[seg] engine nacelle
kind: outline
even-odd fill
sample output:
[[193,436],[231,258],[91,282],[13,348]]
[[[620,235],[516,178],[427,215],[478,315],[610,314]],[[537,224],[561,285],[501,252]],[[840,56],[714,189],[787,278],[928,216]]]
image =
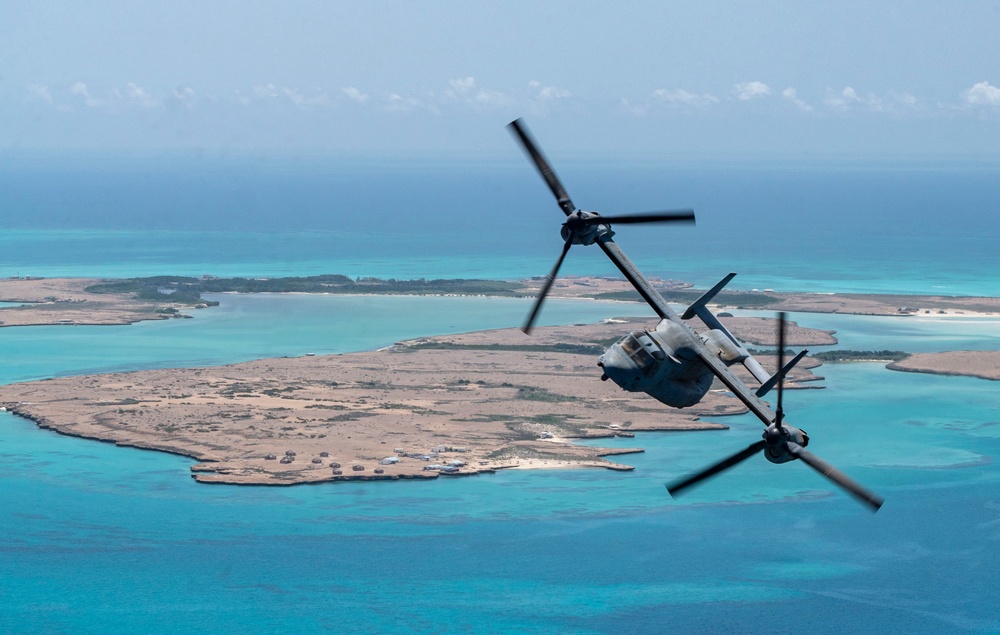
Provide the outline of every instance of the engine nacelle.
[[571,240],[573,244],[590,246],[602,238],[609,239],[615,235],[609,224],[599,223],[586,223],[581,221],[585,219],[599,218],[600,213],[577,210],[568,216],[561,230],[561,235],[564,241]]
[[625,390],[633,392],[645,392],[661,402],[673,407],[682,408],[697,404],[710,389],[715,376],[690,347],[690,337],[681,326],[664,319],[653,331],[637,331],[624,336],[606,350],[597,363],[605,370],[602,379],[610,379]]
[[787,462],[797,459],[794,455],[790,454],[787,449],[787,441],[793,442],[804,448],[808,445],[809,438],[806,432],[783,423],[779,432],[777,425],[772,425],[763,432],[763,439],[768,442],[768,446],[764,450],[764,455],[770,462],[778,464]]

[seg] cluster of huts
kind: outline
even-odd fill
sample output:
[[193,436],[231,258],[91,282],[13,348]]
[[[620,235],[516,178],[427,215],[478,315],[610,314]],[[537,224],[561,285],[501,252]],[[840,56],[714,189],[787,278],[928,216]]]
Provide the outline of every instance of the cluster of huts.
[[[452,452],[467,452],[466,447],[442,446],[433,447],[429,453],[412,453],[400,448],[395,448],[395,454],[384,458],[379,461],[380,466],[394,465],[400,463],[403,458],[410,458],[428,462],[438,460],[441,453]],[[447,474],[455,474],[468,463],[459,459],[452,459],[443,464],[439,463],[433,463],[423,467],[423,471],[436,471]],[[287,450],[280,460],[280,464],[290,464],[294,462],[297,454],[294,450]],[[344,475],[341,464],[337,462],[330,462],[329,466],[334,476]],[[311,459],[311,463],[321,465],[324,459],[330,457],[329,452],[323,451],[318,456]],[[353,472],[362,472],[366,470],[365,465],[355,464],[350,467]],[[263,457],[267,460],[278,460],[277,454],[270,453]],[[372,471],[376,474],[384,474],[384,468],[378,466]]]

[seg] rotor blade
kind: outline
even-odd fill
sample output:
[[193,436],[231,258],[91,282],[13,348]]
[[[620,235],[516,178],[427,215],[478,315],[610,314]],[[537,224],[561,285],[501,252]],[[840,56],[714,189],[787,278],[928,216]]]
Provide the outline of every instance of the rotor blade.
[[526,126],[521,119],[517,119],[508,124],[508,128],[522,146],[525,153],[529,155],[541,175],[548,185],[561,208],[568,217],[576,208],[570,199],[568,194],[555,173],[541,152]]
[[787,446],[790,453],[800,459],[825,477],[850,493],[862,502],[870,506],[873,512],[877,512],[885,500],[871,492],[819,457],[806,450],[795,442],[789,441]]
[[777,371],[779,374],[777,389],[776,418],[775,422],[780,426],[782,422],[783,414],[782,401],[784,381],[785,375],[783,371],[784,367],[784,358],[785,338],[786,316],[785,312],[779,312],[778,316],[779,322],[778,340],[777,361]]
[[808,349],[802,349],[795,357],[782,367],[766,381],[761,386],[755,393],[757,397],[762,397],[768,393],[776,384],[778,380],[786,376],[795,365],[808,353]]
[[530,334],[534,322],[541,308],[543,302],[550,290],[553,284],[559,270],[572,244],[573,236],[571,233],[564,245],[559,257],[541,290],[529,315],[529,316],[521,330],[526,334]]
[[668,492],[672,495],[675,495],[707,478],[736,465],[764,449],[767,445],[765,441],[761,440],[749,446],[743,450],[695,474],[675,483],[667,485]]
[[667,222],[695,222],[695,215],[693,210],[679,210],[677,211],[671,211],[653,212],[638,214],[631,214],[611,216],[597,216],[580,219],[583,224],[601,224],[605,223],[624,224],[650,223]]

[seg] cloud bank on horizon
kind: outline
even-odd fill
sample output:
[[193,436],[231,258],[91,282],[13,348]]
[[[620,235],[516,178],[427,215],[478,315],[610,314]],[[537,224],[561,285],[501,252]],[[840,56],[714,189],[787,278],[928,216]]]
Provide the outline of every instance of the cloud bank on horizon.
[[177,149],[281,150],[355,154],[496,155],[509,142],[496,130],[517,115],[541,121],[569,152],[659,156],[681,153],[922,155],[1000,157],[1000,47],[993,37],[1000,23],[1000,9],[990,3],[963,3],[961,12],[889,1],[873,8],[859,1],[823,8],[776,0],[755,6],[725,1],[707,8],[641,3],[621,8],[575,3],[486,3],[475,8],[446,0],[393,8],[300,0],[277,6],[267,3],[188,3],[146,10],[107,0],[94,9],[41,7],[17,1],[0,9],[0,20],[23,28],[0,44],[0,120],[9,127],[0,149],[142,150]]
[[657,88],[639,97],[620,96],[617,108],[607,108],[606,99],[594,104],[577,97],[567,88],[532,80],[518,88],[481,87],[472,76],[448,80],[440,89],[417,94],[394,92],[368,92],[354,85],[306,90],[269,83],[223,92],[183,85],[157,95],[133,82],[124,85],[93,89],[80,80],[68,85],[52,86],[37,83],[26,86],[23,98],[61,112],[91,109],[113,114],[130,109],[166,109],[177,106],[190,110],[218,105],[236,108],[263,104],[305,109],[342,109],[351,105],[364,105],[374,111],[393,112],[423,111],[437,116],[448,111],[482,112],[488,110],[522,111],[528,115],[547,116],[558,107],[570,111],[575,109],[602,110],[607,117],[622,114],[640,117],[678,106],[705,110],[738,107],[741,102],[767,102],[774,112],[787,112],[789,102],[799,111],[817,117],[854,110],[898,116],[910,114],[949,117],[963,114],[977,117],[1000,112],[1000,89],[987,81],[977,82],[947,102],[918,97],[908,92],[861,93],[851,86],[827,90],[810,101],[803,99],[796,87],[773,88],[760,80],[735,83],[728,93],[693,92],[681,87]]

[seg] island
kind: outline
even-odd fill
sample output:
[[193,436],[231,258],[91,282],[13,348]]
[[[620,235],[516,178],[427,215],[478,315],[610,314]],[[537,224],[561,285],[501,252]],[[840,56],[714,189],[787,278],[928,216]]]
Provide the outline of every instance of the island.
[[949,351],[936,353],[921,353],[910,355],[900,360],[888,364],[887,368],[892,370],[956,376],[965,376],[991,380],[1000,380],[1000,351]]
[[[53,379],[0,386],[0,401],[7,410],[56,432],[128,446],[175,453],[200,461],[190,469],[198,482],[277,485],[359,479],[435,478],[441,475],[465,475],[511,468],[590,468],[631,469],[606,457],[643,451],[639,448],[605,448],[574,444],[577,439],[629,437],[640,431],[686,431],[723,429],[727,426],[710,420],[746,411],[743,405],[718,384],[698,406],[682,410],[668,408],[644,394],[626,393],[611,382],[600,382],[596,359],[608,342],[627,332],[650,325],[649,319],[616,319],[601,324],[537,328],[529,339],[518,328],[406,340],[381,350],[350,354],[269,359],[211,368],[151,370]],[[774,345],[774,320],[731,318],[728,325],[738,337]],[[830,333],[789,324],[788,345],[834,342]],[[809,387],[815,362],[804,360],[789,377],[790,386]],[[773,367],[774,357],[760,357],[762,364]]]

